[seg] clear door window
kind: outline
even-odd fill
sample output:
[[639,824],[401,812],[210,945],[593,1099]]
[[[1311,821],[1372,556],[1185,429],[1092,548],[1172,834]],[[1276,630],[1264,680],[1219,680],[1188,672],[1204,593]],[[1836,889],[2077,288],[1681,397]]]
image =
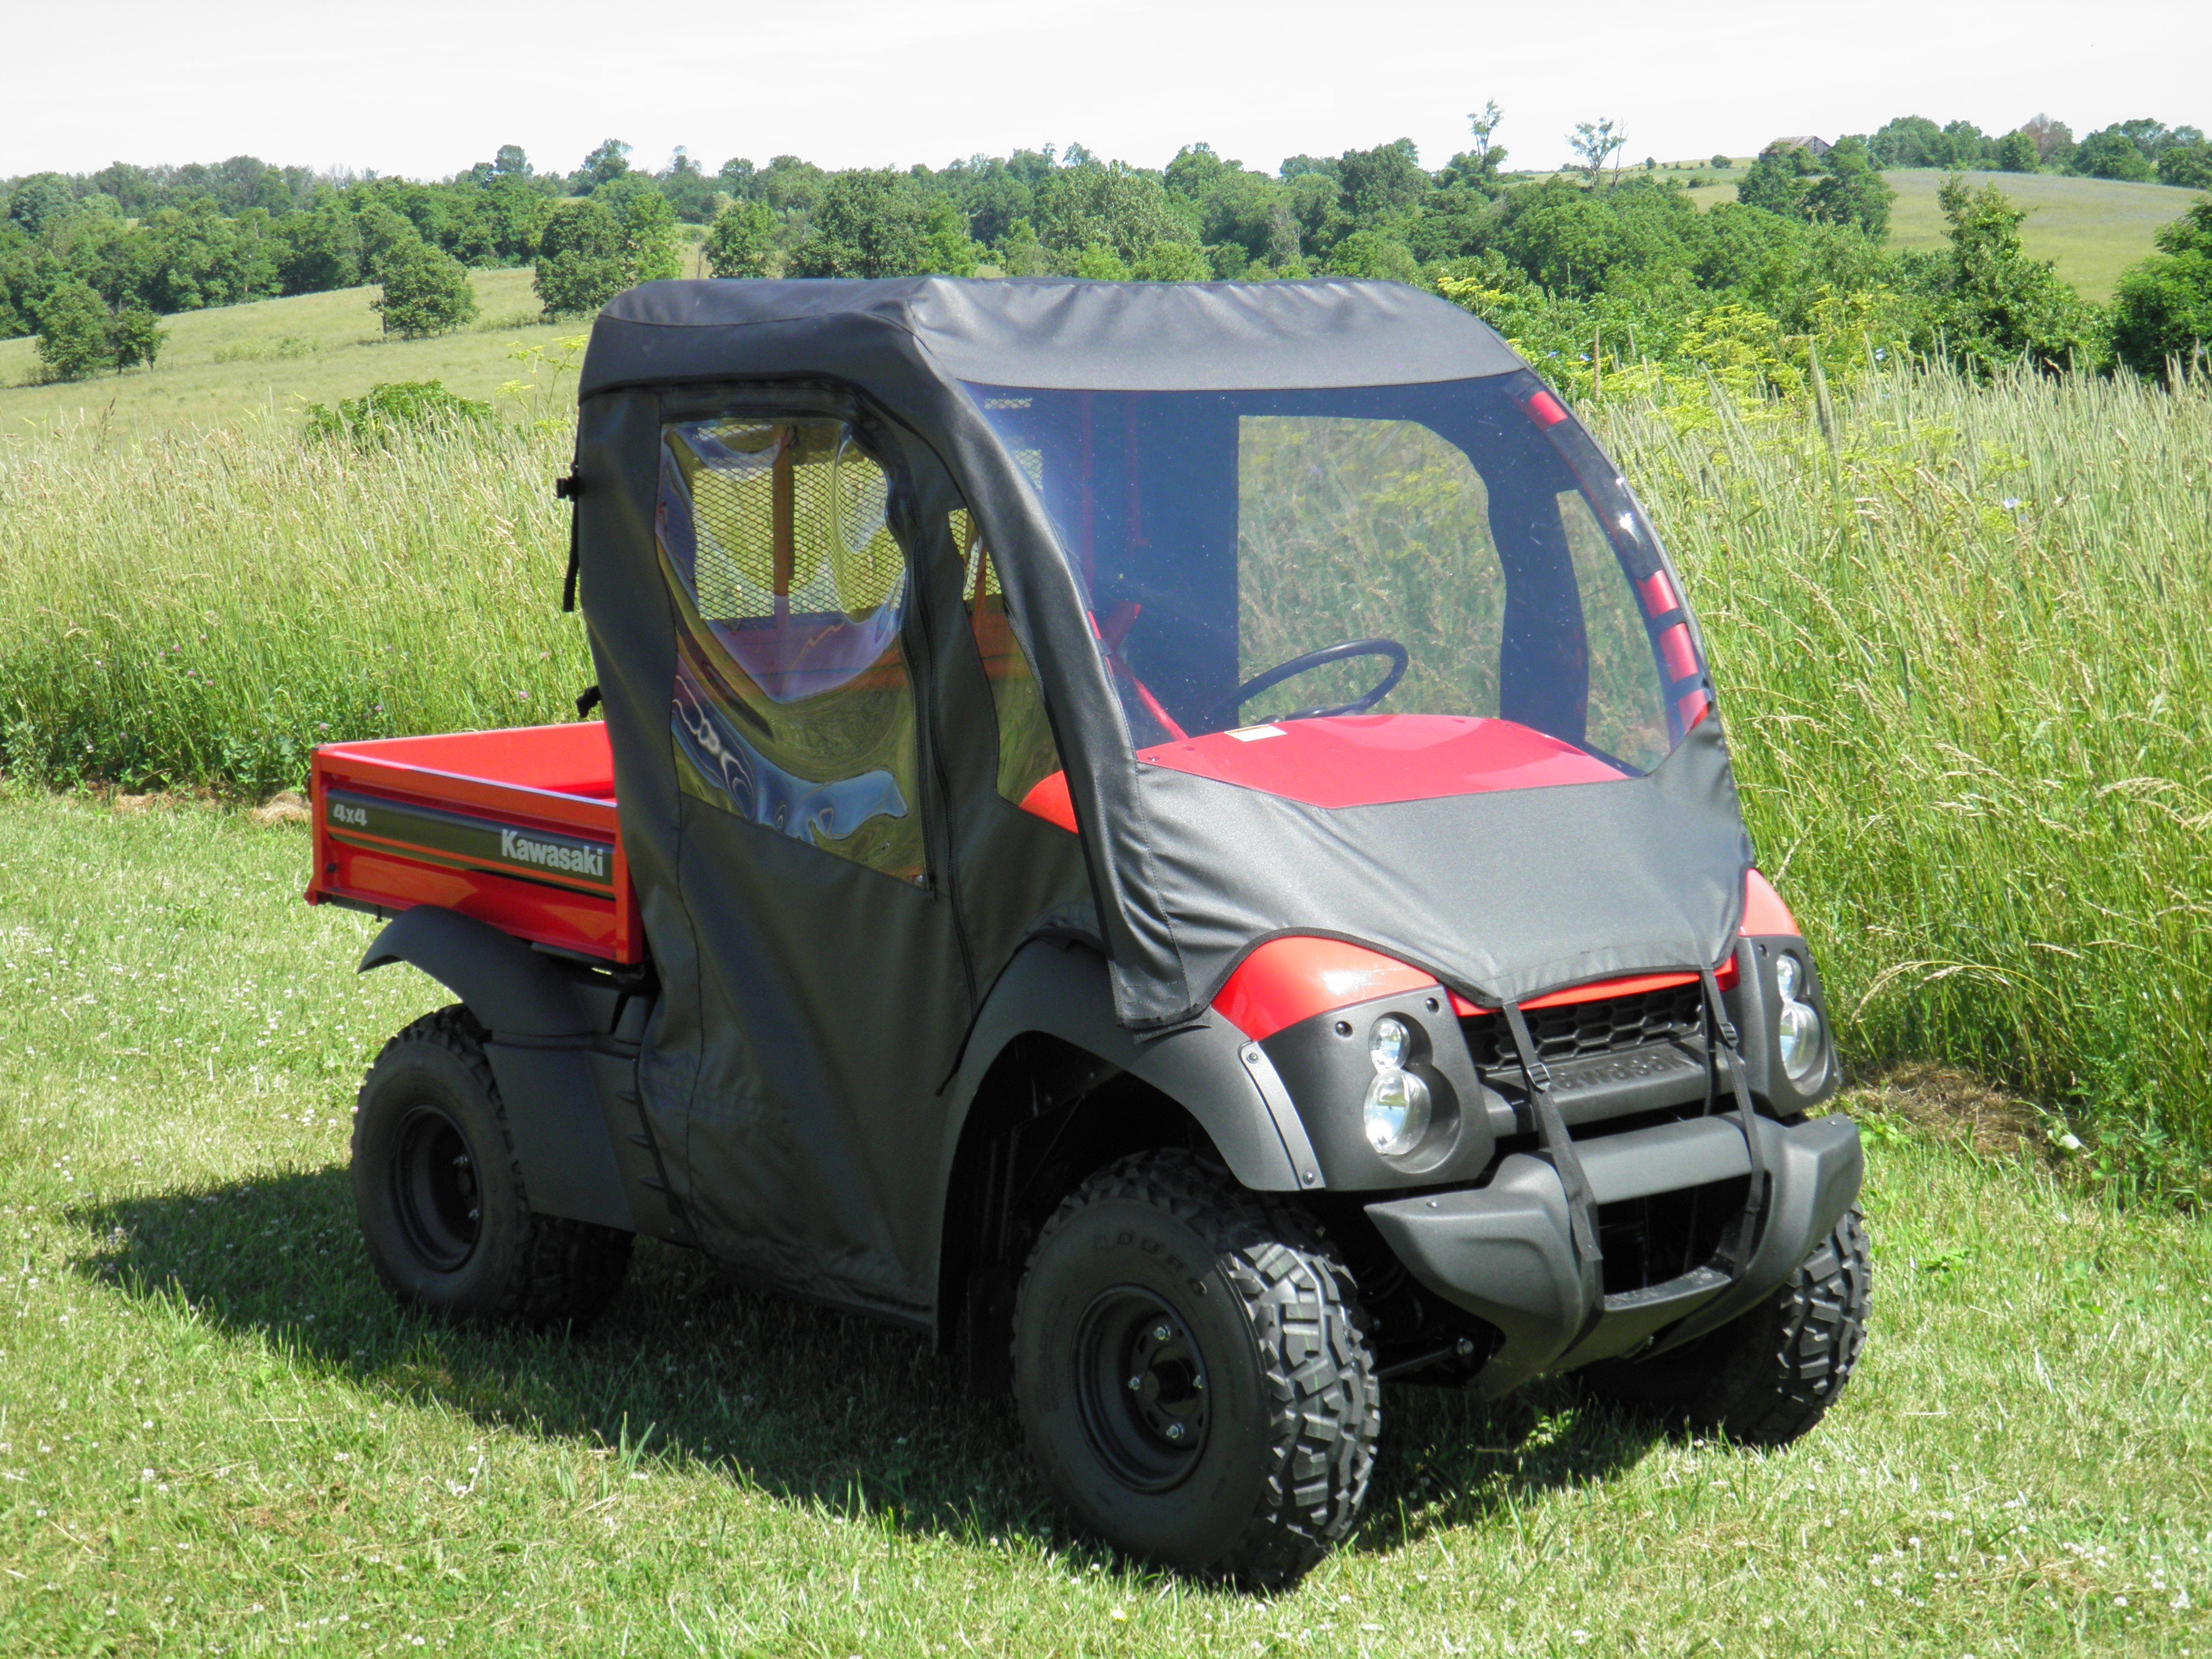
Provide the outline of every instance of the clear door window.
[[899,636],[909,587],[905,555],[887,526],[890,480],[848,426],[832,419],[724,419],[665,424],[654,528],[661,563],[679,615],[671,732],[679,786],[691,796],[805,843],[912,882],[924,878],[923,839],[918,815],[916,718],[912,682]]

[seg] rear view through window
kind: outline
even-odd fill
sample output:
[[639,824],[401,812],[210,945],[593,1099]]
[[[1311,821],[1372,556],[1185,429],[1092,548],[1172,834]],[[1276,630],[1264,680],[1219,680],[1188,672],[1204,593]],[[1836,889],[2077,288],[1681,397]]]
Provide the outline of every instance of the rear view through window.
[[[1088,599],[1092,629],[1142,757],[1164,765],[1186,765],[1194,740],[1227,731],[1248,745],[1290,736],[1273,755],[1311,761],[1326,741],[1338,766],[1371,772],[1321,786],[1326,805],[1401,798],[1387,775],[1460,778],[1468,789],[1632,777],[1656,765],[1707,705],[1702,669],[1650,529],[1595,447],[1530,374],[1428,386],[1241,393],[1137,393],[970,387],[985,416],[1036,487]],[[1436,769],[1439,744],[1468,762],[1457,774]],[[1237,777],[1266,787],[1255,748]]]

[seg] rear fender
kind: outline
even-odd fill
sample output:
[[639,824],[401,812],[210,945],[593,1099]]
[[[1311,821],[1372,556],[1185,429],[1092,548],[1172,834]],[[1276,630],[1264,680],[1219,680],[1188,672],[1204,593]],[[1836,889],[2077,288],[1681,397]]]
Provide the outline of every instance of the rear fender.
[[[506,1108],[506,1119],[531,1206],[542,1213],[633,1231],[641,1230],[630,1189],[643,1172],[624,1173],[626,1129],[637,1127],[635,1106],[621,1099],[621,1057],[594,1024],[574,979],[560,963],[477,919],[427,904],[407,910],[380,931],[359,964],[363,973],[395,962],[407,962],[456,994],[489,1035],[484,1049]],[[650,1224],[657,1206],[647,1205],[647,1231],[665,1231]]]

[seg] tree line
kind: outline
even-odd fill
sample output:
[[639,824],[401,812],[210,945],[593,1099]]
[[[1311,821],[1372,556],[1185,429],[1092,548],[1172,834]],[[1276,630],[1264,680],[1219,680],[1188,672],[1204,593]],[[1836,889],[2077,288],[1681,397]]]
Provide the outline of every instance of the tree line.
[[2206,149],[2197,129],[2133,121],[2079,141],[2044,117],[1995,142],[1968,125],[1903,118],[1814,156],[1772,148],[1741,179],[1738,203],[1700,212],[1675,167],[1620,165],[1626,138],[1612,122],[1584,123],[1569,140],[1583,165],[1544,178],[1508,171],[1495,103],[1470,118],[1470,147],[1428,170],[1410,139],[1257,169],[1194,143],[1157,171],[1103,159],[1079,145],[968,158],[939,168],[827,170],[794,156],[729,161],[711,174],[680,149],[658,173],[632,167],[628,146],[610,138],[568,173],[537,172],[518,146],[438,183],[312,174],[238,157],[217,166],[36,175],[0,185],[0,337],[36,331],[52,372],[71,374],[154,360],[161,315],[214,305],[380,282],[386,329],[404,336],[443,331],[474,314],[465,268],[530,264],[548,317],[586,315],[627,285],[680,273],[688,241],[717,276],[871,276],[929,273],[1194,281],[1345,275],[1420,283],[1483,313],[1536,356],[1601,369],[1610,352],[1662,362],[1710,344],[1715,317],[1796,337],[1850,317],[1856,337],[1987,368],[2020,359],[2093,368],[2117,359],[2152,373],[2210,335],[2189,223],[2124,283],[2112,310],[2088,305],[2019,245],[2020,213],[1995,190],[1946,189],[1950,246],[1937,253],[1887,252],[1888,165],[1980,166],[2034,145],[2037,167],[2113,167],[2119,143],[2155,173]]

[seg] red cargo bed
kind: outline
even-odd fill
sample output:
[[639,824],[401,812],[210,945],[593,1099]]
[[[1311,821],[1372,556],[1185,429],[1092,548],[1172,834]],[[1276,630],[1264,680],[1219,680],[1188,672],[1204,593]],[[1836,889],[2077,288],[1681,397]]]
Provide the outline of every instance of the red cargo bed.
[[315,874],[306,899],[395,913],[427,902],[451,908],[521,939],[621,964],[643,960],[643,938],[619,832],[611,754],[604,723],[592,722],[333,744],[315,750],[310,781],[315,825]]

